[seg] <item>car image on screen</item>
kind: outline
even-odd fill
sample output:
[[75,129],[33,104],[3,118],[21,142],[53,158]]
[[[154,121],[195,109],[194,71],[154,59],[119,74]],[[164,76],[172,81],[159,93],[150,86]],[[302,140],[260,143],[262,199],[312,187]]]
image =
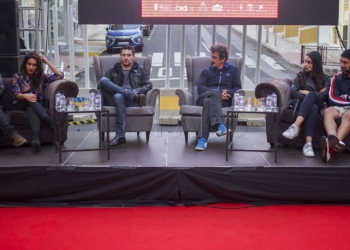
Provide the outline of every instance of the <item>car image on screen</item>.
[[143,27],[139,24],[110,24],[106,29],[107,33],[106,34],[106,45],[107,51],[108,53],[112,53],[114,48],[115,49],[119,49],[123,47],[125,45],[130,45],[136,48],[135,49],[135,50],[142,51],[143,47]]

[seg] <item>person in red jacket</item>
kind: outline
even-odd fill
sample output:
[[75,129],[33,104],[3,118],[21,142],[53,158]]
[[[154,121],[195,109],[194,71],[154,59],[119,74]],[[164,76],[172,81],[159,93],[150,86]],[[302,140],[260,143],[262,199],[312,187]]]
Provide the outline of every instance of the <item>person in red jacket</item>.
[[[331,82],[328,94],[329,100],[328,100],[330,107],[324,110],[324,124],[327,136],[322,136],[319,141],[321,150],[321,159],[326,162],[330,160],[330,158],[334,151],[341,153],[346,149],[346,145],[342,140],[347,136],[350,130],[350,57],[350,49],[346,49],[340,56],[340,62],[341,72],[334,76]],[[337,126],[336,119],[341,118],[341,122],[339,126]]]

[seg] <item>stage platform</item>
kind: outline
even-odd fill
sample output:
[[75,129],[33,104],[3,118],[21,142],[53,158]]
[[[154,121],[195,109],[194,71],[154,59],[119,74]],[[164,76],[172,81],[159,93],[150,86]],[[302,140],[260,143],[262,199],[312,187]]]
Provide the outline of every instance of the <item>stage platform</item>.
[[[210,135],[207,151],[195,151],[196,139],[195,133],[189,133],[189,142],[186,146],[181,126],[154,126],[148,145],[144,133],[126,133],[126,146],[111,149],[109,161],[106,151],[96,151],[63,153],[61,164],[53,144],[42,145],[41,152],[34,152],[28,144],[19,148],[11,147],[0,147],[0,204],[6,205],[63,206],[97,205],[106,206],[200,204],[216,202],[281,203],[317,203],[350,204],[350,173],[349,152],[334,154],[329,163],[322,162],[317,148],[313,159],[303,156],[301,148],[278,146],[277,164],[273,153],[247,152],[230,152],[226,162],[225,137],[217,137],[214,132]],[[70,127],[68,139],[62,147],[68,149],[98,147],[98,133],[95,128],[86,130],[81,125]],[[233,147],[241,149],[269,149],[264,128],[251,128],[235,137]],[[115,135],[111,132],[111,138]]]

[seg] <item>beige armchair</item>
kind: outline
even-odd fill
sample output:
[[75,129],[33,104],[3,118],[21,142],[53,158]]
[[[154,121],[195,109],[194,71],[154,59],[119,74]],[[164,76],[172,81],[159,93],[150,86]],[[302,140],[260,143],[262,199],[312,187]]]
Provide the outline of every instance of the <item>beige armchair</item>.
[[[197,136],[200,131],[201,127],[202,106],[196,106],[196,101],[198,97],[197,84],[202,70],[210,65],[210,57],[203,57],[193,56],[193,57],[186,55],[186,69],[188,84],[188,91],[181,89],[176,89],[175,93],[179,97],[179,101],[181,120],[182,125],[185,137],[185,143],[188,144],[188,132],[196,132]],[[242,66],[242,57],[229,57],[228,61],[229,63],[238,67],[241,72]],[[224,119],[226,120],[228,107],[224,107],[226,108],[222,108],[222,114]],[[230,129],[235,132],[235,127],[237,122],[234,122],[234,127]],[[239,92],[244,94],[243,89]]]
[[[141,107],[128,107],[126,110],[126,132],[137,132],[138,136],[140,131],[146,131],[146,142],[148,143],[151,130],[152,130],[153,121],[153,117],[155,113],[155,108],[157,97],[160,93],[159,89],[152,89],[147,93],[145,106]],[[108,69],[114,65],[115,63],[120,62],[120,57],[110,56],[95,56],[93,57],[97,83],[99,83],[100,79],[104,76]],[[107,126],[109,126],[109,132],[116,132],[116,108],[113,106],[103,106],[108,109],[110,116],[109,123],[108,125],[106,117],[102,117],[102,128],[99,128],[103,133],[107,131]],[[144,67],[150,75],[150,71],[152,62],[152,58],[150,55],[146,57],[142,56],[136,57],[135,60],[140,66]]]

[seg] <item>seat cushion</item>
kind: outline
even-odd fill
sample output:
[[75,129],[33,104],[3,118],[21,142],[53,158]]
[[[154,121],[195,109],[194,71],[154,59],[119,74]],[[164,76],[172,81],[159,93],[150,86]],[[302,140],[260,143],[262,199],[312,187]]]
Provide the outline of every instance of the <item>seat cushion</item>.
[[[182,105],[180,108],[180,114],[186,116],[201,116],[202,114],[203,107],[201,106],[186,105]],[[222,114],[223,116],[227,116],[227,111],[231,108],[229,107],[226,107],[222,108]]]
[[[142,107],[128,107],[126,110],[127,117],[128,116],[152,116],[155,114],[155,110],[153,106],[144,106]],[[109,110],[109,115],[111,116],[115,116],[116,114],[116,107],[112,106],[104,106],[105,108]]]

